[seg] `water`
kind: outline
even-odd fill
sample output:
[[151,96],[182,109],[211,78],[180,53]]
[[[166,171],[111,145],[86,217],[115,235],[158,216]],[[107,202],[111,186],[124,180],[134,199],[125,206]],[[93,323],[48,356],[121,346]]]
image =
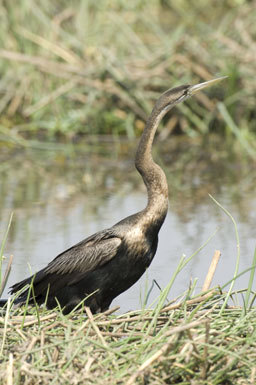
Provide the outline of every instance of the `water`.
[[[0,190],[1,240],[6,229],[10,212],[14,213],[11,229],[5,247],[5,255],[15,255],[8,283],[8,287],[20,280],[43,267],[55,256],[77,242],[97,231],[111,226],[121,219],[142,209],[146,202],[146,193],[142,182],[133,165],[133,154],[136,143],[123,143],[109,144],[105,143],[100,146],[80,146],[52,151],[23,151],[19,152],[8,150],[2,152],[0,168]],[[177,278],[169,296],[169,300],[183,293],[189,287],[191,280],[198,278],[197,291],[200,291],[215,249],[221,250],[222,256],[216,271],[212,285],[222,285],[232,278],[235,267],[237,251],[234,227],[230,219],[213,202],[208,196],[209,192],[233,215],[237,222],[241,247],[240,272],[251,266],[255,245],[256,202],[255,191],[255,178],[252,165],[243,159],[235,159],[223,154],[227,149],[218,150],[221,156],[215,155],[216,149],[204,151],[203,147],[178,140],[157,145],[155,151],[155,157],[166,172],[170,189],[170,206],[166,220],[160,232],[158,251],[147,273],[130,289],[115,299],[112,305],[119,305],[122,312],[140,308],[146,290],[146,286],[150,287],[154,279],[163,288],[168,284],[182,254],[189,256],[197,250],[219,228],[216,234],[203,249],[198,253]],[[236,289],[246,288],[249,274],[245,274],[236,283]],[[155,285],[149,297],[149,305],[159,294],[159,290]],[[6,289],[3,296],[7,296]]]

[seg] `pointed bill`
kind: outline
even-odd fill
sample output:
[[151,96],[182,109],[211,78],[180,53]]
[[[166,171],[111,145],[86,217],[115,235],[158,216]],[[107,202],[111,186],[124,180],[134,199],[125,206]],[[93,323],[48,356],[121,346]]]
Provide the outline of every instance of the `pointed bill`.
[[224,76],[222,77],[221,77],[214,79],[201,83],[191,86],[189,90],[190,95],[192,95],[199,91],[200,91],[205,88],[211,86],[220,81],[227,78],[229,76]]

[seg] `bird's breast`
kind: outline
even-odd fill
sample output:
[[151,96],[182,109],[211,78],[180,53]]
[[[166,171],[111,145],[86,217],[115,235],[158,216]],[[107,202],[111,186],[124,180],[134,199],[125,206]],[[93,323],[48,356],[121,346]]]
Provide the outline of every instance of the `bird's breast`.
[[144,240],[142,239],[146,236],[145,235],[142,230],[141,226],[135,226],[133,227],[127,231],[125,238],[128,239],[136,241]]
[[[125,242],[128,253],[127,253],[129,257],[136,260],[139,259],[149,258],[152,259],[151,255],[152,253],[152,245],[149,239],[147,239],[145,233],[141,227],[137,226],[136,226],[127,231],[126,235],[125,236]],[[148,261],[149,263],[152,261]]]

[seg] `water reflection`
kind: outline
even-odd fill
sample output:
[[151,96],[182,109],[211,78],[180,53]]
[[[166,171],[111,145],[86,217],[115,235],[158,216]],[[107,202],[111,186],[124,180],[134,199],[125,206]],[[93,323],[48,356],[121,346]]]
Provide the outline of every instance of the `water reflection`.
[[[133,166],[133,154],[136,144],[118,142],[96,147],[83,145],[67,147],[66,151],[6,151],[1,153],[0,174],[0,192],[1,238],[11,212],[14,211],[14,217],[5,249],[5,255],[14,254],[14,262],[9,281],[10,285],[28,275],[30,267],[33,272],[41,268],[56,255],[71,245],[99,230],[112,225],[124,217],[143,208],[146,200],[145,189],[139,176]],[[241,244],[241,257],[240,272],[251,265],[255,242],[256,203],[255,190],[255,175],[252,164],[243,159],[233,158],[227,155],[225,145],[219,145],[217,152],[216,143],[205,146],[178,139],[158,144],[155,148],[155,158],[166,172],[170,189],[170,209],[166,220],[161,231],[158,251],[148,273],[136,285],[116,299],[113,303],[120,305],[122,311],[140,307],[140,297],[145,287],[145,279],[151,284],[154,278],[162,288],[167,284],[182,254],[190,255],[201,246],[219,226],[219,231],[203,250],[195,257],[178,278],[168,298],[174,298],[188,288],[191,278],[199,277],[197,288],[201,287],[215,249],[221,249],[222,257],[216,272],[213,284],[222,284],[232,277],[235,266],[236,251],[236,243],[233,225],[229,219],[208,197],[209,192],[230,211],[237,221]],[[243,288],[247,286],[248,273],[238,281],[236,287]],[[155,287],[150,296],[150,302],[158,295],[159,290]]]

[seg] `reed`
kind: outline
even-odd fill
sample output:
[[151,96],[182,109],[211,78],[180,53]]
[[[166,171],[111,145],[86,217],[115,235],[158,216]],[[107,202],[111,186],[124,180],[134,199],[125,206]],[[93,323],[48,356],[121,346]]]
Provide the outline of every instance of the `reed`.
[[[110,315],[116,308],[104,313],[92,316],[87,308],[87,319],[81,311],[65,316],[60,312],[39,311],[39,317],[34,309],[19,308],[15,310],[9,304],[5,314],[0,317],[1,346],[0,379],[11,384],[23,382],[30,384],[37,382],[44,384],[53,383],[66,383],[117,384],[151,383],[158,384],[188,384],[193,381],[199,384],[256,383],[256,361],[255,357],[256,335],[254,331],[255,308],[249,308],[245,314],[242,307],[229,305],[222,311],[220,311],[227,295],[214,289],[193,298],[184,299],[171,306],[163,308],[156,314],[154,309],[144,309],[120,315]],[[159,303],[163,302],[164,293],[159,297]],[[26,310],[25,323],[23,314]],[[155,328],[150,327],[153,321]]]
[[[228,137],[234,137],[249,154],[255,156],[255,144],[251,139],[255,137],[255,99],[256,83],[254,73],[254,41],[256,9],[253,2],[221,2],[217,4],[184,0],[175,3],[171,1],[131,1],[126,4],[120,0],[109,3],[77,0],[71,3],[66,0],[53,3],[48,0],[40,4],[32,0],[22,1],[17,6],[11,1],[1,3],[0,13],[1,21],[0,25],[1,59],[0,104],[1,120],[0,135],[2,139],[17,140],[22,146],[24,137],[32,137],[42,133],[49,139],[59,133],[69,138],[79,133],[92,134],[110,134],[114,136],[126,135],[132,137],[140,133],[144,126],[146,118],[159,94],[168,88],[180,84],[208,80],[217,75],[229,75],[226,86],[198,96],[198,100],[189,102],[177,110],[175,119],[168,116],[164,123],[166,136],[175,129],[189,136],[205,135],[213,131]],[[217,109],[217,101],[222,101]]]

